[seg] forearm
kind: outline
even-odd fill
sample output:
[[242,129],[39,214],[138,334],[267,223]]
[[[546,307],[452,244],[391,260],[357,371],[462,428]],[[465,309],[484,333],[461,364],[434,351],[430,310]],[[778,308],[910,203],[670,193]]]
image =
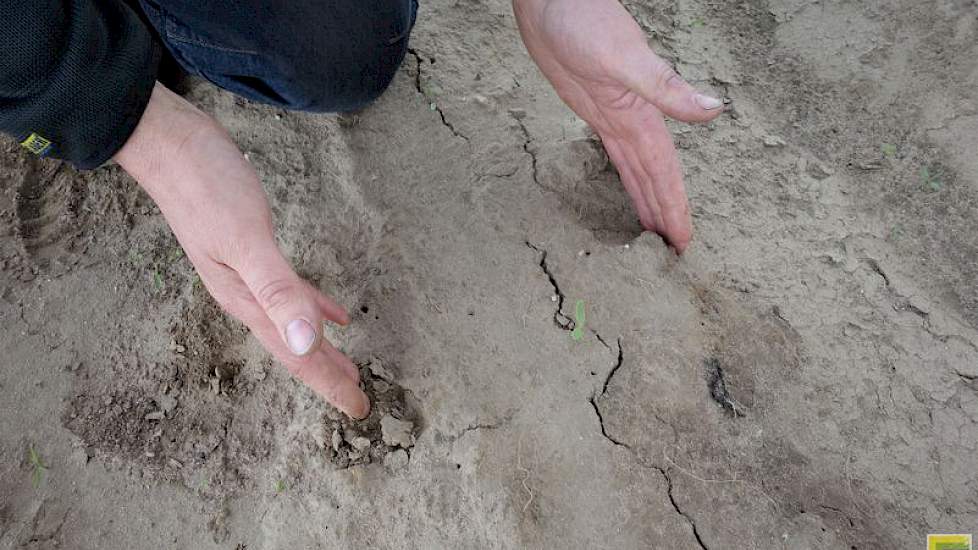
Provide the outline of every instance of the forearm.
[[179,96],[157,82],[146,108],[137,126],[124,145],[114,156],[114,160],[121,166],[152,196],[165,193],[164,180],[178,168],[180,152],[196,133],[221,131],[219,125],[210,117]]

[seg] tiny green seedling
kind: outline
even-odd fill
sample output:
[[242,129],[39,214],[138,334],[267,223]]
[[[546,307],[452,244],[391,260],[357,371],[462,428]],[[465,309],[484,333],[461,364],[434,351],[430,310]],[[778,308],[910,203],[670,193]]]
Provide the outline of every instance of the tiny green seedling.
[[583,300],[577,300],[575,304],[575,327],[572,332],[572,339],[579,342],[582,338],[586,319],[585,310],[585,304]]
[[29,447],[29,463],[32,468],[32,486],[36,489],[39,487],[43,479],[44,470],[47,470],[47,466],[43,462],[39,454],[34,447],[32,443]]
[[885,158],[894,158],[897,153],[897,149],[896,145],[889,143],[882,143],[880,147],[882,153]]
[[705,21],[701,18],[695,18],[690,22],[689,26],[692,28],[699,28],[705,26]]
[[935,175],[931,171],[928,167],[925,166],[921,168],[920,174],[922,182],[924,186],[935,192],[940,191],[943,187],[943,182]]
[[162,291],[164,286],[164,282],[162,273],[158,270],[153,270],[153,277],[154,287],[157,292]]
[[277,480],[274,487],[276,492],[277,493],[281,493],[285,491],[287,487],[284,481],[285,480]]

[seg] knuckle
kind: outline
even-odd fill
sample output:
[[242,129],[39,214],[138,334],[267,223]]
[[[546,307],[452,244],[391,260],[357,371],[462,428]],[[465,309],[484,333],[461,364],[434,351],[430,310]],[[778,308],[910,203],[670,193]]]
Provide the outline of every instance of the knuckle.
[[255,293],[255,297],[261,307],[267,311],[280,309],[290,303],[292,297],[296,290],[296,285],[291,281],[280,279],[275,279],[260,286]]
[[654,70],[654,77],[656,84],[656,89],[661,90],[665,90],[669,87],[672,86],[681,81],[677,72],[670,66],[663,62],[659,62]]

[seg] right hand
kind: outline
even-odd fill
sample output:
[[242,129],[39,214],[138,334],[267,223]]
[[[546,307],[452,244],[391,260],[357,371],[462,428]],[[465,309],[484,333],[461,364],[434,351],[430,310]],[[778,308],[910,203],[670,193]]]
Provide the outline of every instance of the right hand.
[[524,42],[531,56],[565,102],[598,133],[634,204],[643,227],[660,234],[681,254],[692,238],[692,225],[679,159],[662,114],[686,122],[704,122],[716,118],[723,110],[723,101],[700,93],[680,78],[676,72],[650,49],[643,31],[618,0],[514,0],[515,13]]
[[246,324],[265,347],[295,376],[350,417],[365,418],[370,410],[369,400],[359,386],[359,371],[355,365],[321,336],[325,319],[345,326],[350,320],[346,311],[295,273],[275,243],[270,209],[256,173],[222,127],[216,121],[158,83],[138,126],[114,159],[154,198],[209,292],[222,307]]

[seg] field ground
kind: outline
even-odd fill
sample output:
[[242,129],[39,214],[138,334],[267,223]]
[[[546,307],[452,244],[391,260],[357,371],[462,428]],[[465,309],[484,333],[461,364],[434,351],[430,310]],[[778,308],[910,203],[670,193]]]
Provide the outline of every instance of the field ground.
[[[330,117],[278,112],[196,83],[187,97],[222,121],[257,168],[269,193],[283,246],[301,272],[356,313],[353,325],[330,336],[360,364],[380,409],[414,422],[414,446],[396,451],[379,440],[378,414],[365,425],[349,425],[272,362],[240,325],[226,319],[209,300],[152,202],[117,167],[82,173],[50,161],[35,161],[4,141],[0,160],[0,549],[211,548],[758,548],[922,548],[927,532],[978,532],[978,150],[978,5],[973,1],[648,0],[626,2],[661,51],[688,80],[732,99],[731,109],[709,126],[673,125],[686,174],[697,235],[688,253],[677,259],[655,235],[641,235],[627,199],[599,144],[553,94],[523,50],[505,0],[424,1],[410,55],[390,91],[358,116]],[[588,320],[578,342],[565,327],[581,300]]]

